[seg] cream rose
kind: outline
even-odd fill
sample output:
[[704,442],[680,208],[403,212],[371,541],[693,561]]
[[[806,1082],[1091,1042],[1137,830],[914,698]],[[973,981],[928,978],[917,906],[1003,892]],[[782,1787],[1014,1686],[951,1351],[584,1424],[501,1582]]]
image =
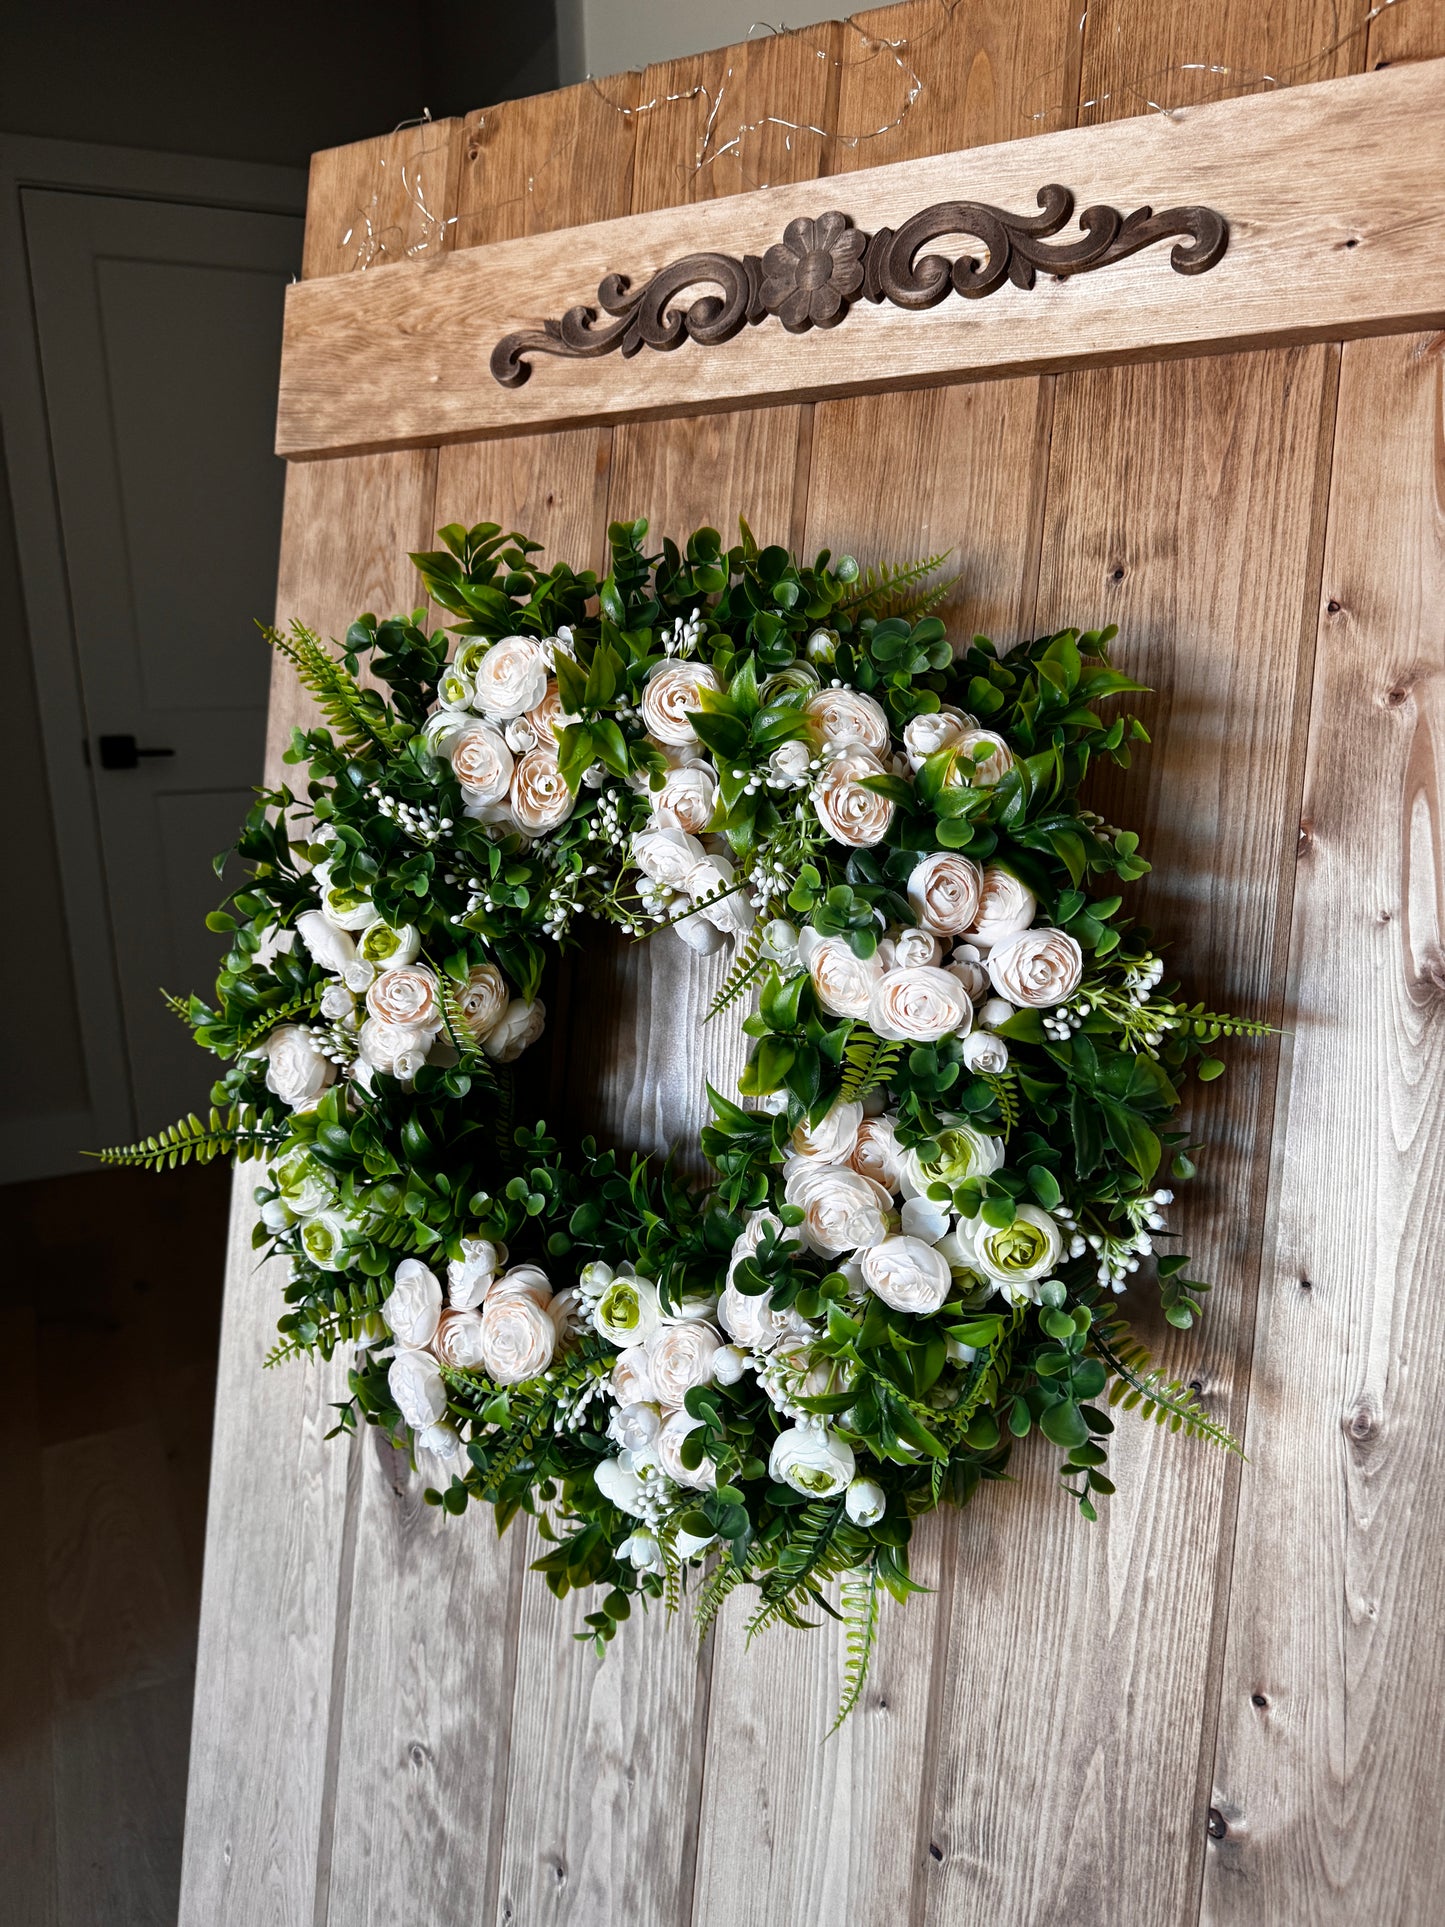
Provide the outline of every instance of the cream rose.
[[777,747],[769,757],[769,775],[793,786],[806,781],[812,760],[812,745],[797,739],[790,739]]
[[972,1073],[998,1075],[1008,1067],[1010,1053],[1006,1040],[987,1031],[979,1030],[965,1038],[962,1048],[964,1064]]
[[920,714],[909,721],[903,732],[904,749],[913,770],[918,771],[929,756],[959,743],[967,729],[973,725],[973,719],[954,707],[944,704],[938,711]]
[[883,708],[870,696],[845,687],[821,689],[806,701],[803,711],[814,744],[831,748],[856,743],[881,758],[888,751],[890,740],[889,724]]
[[[972,942],[955,946],[946,968],[957,977],[976,1006],[987,997],[990,988],[988,976],[977,948]],[[976,1007],[975,1024],[982,1020]]]
[[434,1034],[416,1027],[395,1025],[371,1016],[362,1025],[356,1037],[361,1065],[406,1082],[412,1079],[425,1061]]
[[511,721],[543,703],[547,690],[547,660],[540,644],[525,637],[513,636],[499,639],[482,655],[473,672],[473,706],[492,720]]
[[716,674],[705,664],[681,661],[667,661],[656,666],[650,673],[641,698],[641,713],[647,733],[661,744],[679,746],[694,745],[698,740],[688,714],[701,710],[700,690],[717,692],[720,687]]
[[550,1364],[557,1344],[554,1323],[532,1297],[521,1294],[499,1294],[489,1293],[481,1313],[481,1361],[487,1373],[500,1385],[518,1384],[539,1376]]
[[1038,1303],[1038,1287],[1053,1270],[1063,1249],[1063,1236],[1055,1219],[1040,1207],[1027,1203],[1016,1206],[1014,1222],[1005,1229],[990,1226],[979,1216],[969,1229],[969,1243],[975,1268],[1002,1291],[1012,1302],[1024,1297]]
[[485,1366],[485,1354],[483,1340],[483,1315],[475,1309],[448,1309],[441,1314],[432,1348],[441,1362],[454,1370],[465,1371]]
[[607,1427],[607,1435],[627,1451],[635,1453],[644,1451],[655,1443],[662,1421],[660,1409],[655,1403],[644,1401],[633,1401],[619,1404],[612,1414]]
[[818,778],[813,789],[813,805],[824,830],[835,840],[854,849],[877,844],[887,834],[894,812],[894,805],[888,798],[861,787],[862,779],[886,773],[883,762],[864,748],[851,746],[832,758]]
[[366,993],[367,1009],[374,1018],[391,1026],[434,1034],[441,1029],[443,1021],[437,978],[426,966],[408,964],[382,971],[373,981]]
[[415,1258],[407,1258],[398,1265],[389,1294],[380,1308],[383,1320],[401,1345],[413,1348],[423,1348],[430,1345],[437,1331],[442,1311],[442,1292],[440,1282],[430,1268]]
[[717,778],[710,768],[699,765],[672,769],[666,775],[661,790],[650,793],[655,826],[672,829],[694,836],[700,836],[707,831],[715,809],[718,792]]
[[850,1161],[863,1118],[863,1105],[856,1101],[848,1102],[841,1099],[835,1101],[816,1127],[810,1128],[806,1116],[791,1133],[792,1154],[797,1157],[818,1158],[835,1163]]
[[512,752],[500,731],[484,721],[468,726],[451,744],[450,762],[468,803],[495,803],[507,796],[513,775],[514,761]]
[[838,937],[819,937],[812,930],[805,930],[798,950],[808,968],[818,1000],[824,1010],[835,1016],[861,1018],[866,1017],[873,988],[883,973],[883,961],[877,954],[865,959],[857,956],[845,939]]
[[712,1376],[712,1361],[723,1340],[710,1324],[694,1320],[679,1323],[662,1323],[646,1340],[648,1367],[658,1401],[667,1409],[680,1407],[689,1389],[709,1382]]
[[562,732],[574,718],[563,707],[558,684],[554,679],[548,682],[543,700],[529,711],[526,719],[530,724],[538,744],[555,748],[559,744]]
[[529,834],[539,835],[556,828],[572,814],[575,800],[562,775],[555,749],[539,746],[527,751],[517,760],[512,774],[509,803],[512,814],[519,826]]
[[[959,753],[952,772],[953,781],[967,783],[977,787],[993,787],[1014,764],[1014,756],[1004,739],[994,732],[984,729],[972,729],[964,732],[957,745]],[[979,753],[986,750],[990,752],[982,761],[974,761]]]
[[709,1490],[716,1486],[716,1466],[705,1455],[694,1470],[687,1468],[682,1461],[681,1448],[686,1437],[702,1423],[684,1411],[676,1411],[664,1422],[657,1436],[656,1447],[658,1459],[665,1474],[676,1483],[693,1490]]
[[267,1060],[266,1086],[293,1110],[306,1109],[314,1105],[335,1080],[338,1068],[323,1052],[312,1032],[302,1025],[283,1025],[270,1033],[262,1047]]
[[632,860],[652,882],[664,889],[680,891],[685,889],[687,878],[705,858],[706,852],[697,837],[680,829],[665,827],[647,827],[633,835],[631,850]]
[[[646,1348],[643,1344],[633,1344],[621,1350],[614,1361],[610,1382],[612,1394],[618,1405],[624,1408],[637,1405],[653,1406],[657,1396],[651,1379]],[[620,1443],[631,1444],[631,1440],[620,1440]]]
[[942,957],[942,943],[933,930],[920,924],[897,930],[892,937],[892,957],[889,967],[914,967],[940,964]]
[[913,869],[908,879],[907,895],[921,926],[938,934],[958,936],[973,923],[979,907],[983,878],[979,866],[960,853],[939,851],[925,857]]
[[873,986],[867,1012],[868,1023],[879,1037],[889,1041],[934,1042],[950,1034],[969,1031],[972,1019],[972,1004],[961,983],[950,972],[935,966],[886,970]]
[[[806,1321],[793,1311],[778,1311],[773,1308],[771,1291],[747,1295],[730,1282],[725,1288],[718,1305],[718,1319],[737,1346],[750,1351],[767,1352],[784,1340],[805,1337],[811,1332]],[[717,1375],[717,1362],[715,1358],[713,1375]]]
[[508,987],[502,973],[495,965],[488,963],[472,967],[459,999],[460,1009],[468,1030],[475,1040],[481,1041],[494,1030],[504,1014],[510,1001]]
[[1076,990],[1083,972],[1082,950],[1075,938],[1060,930],[1045,928],[1028,930],[995,946],[988,960],[989,977],[996,990],[1012,1004],[1035,1008],[1046,1008],[1066,1001]]
[[447,1401],[445,1385],[437,1361],[423,1351],[403,1350],[393,1359],[388,1372],[388,1384],[393,1399],[405,1423],[418,1432],[439,1423],[445,1416]]
[[937,1311],[949,1294],[952,1274],[944,1257],[929,1243],[916,1236],[891,1236],[865,1252],[861,1261],[864,1281],[877,1297],[897,1311],[921,1315]]
[[968,939],[983,954],[1010,938],[1026,931],[1031,925],[1037,906],[1035,895],[1015,874],[1001,865],[989,864],[983,871],[981,894],[974,922],[966,933]]
[[859,1127],[855,1144],[847,1160],[853,1169],[882,1186],[891,1194],[900,1189],[902,1150],[897,1141],[893,1121],[886,1116],[863,1117]]
[[769,1476],[814,1499],[832,1497],[849,1486],[855,1474],[856,1462],[852,1448],[835,1433],[820,1425],[805,1423],[780,1433],[774,1442],[769,1459]]
[[598,1332],[613,1345],[623,1348],[644,1344],[661,1323],[661,1309],[656,1285],[648,1279],[625,1273],[614,1278],[604,1290],[595,1307],[593,1321]]
[[546,1310],[553,1296],[550,1282],[546,1274],[539,1266],[528,1264],[513,1267],[495,1280],[490,1296],[499,1298],[505,1296],[527,1296],[542,1309]]
[[529,1003],[513,998],[491,1031],[480,1040],[482,1049],[487,1056],[500,1063],[512,1063],[544,1032],[546,1012],[540,998]]
[[892,1197],[882,1186],[848,1166],[809,1160],[795,1160],[785,1179],[785,1201],[801,1208],[805,1214],[797,1233],[807,1248],[829,1258],[878,1243],[886,1234],[885,1214],[892,1206]]

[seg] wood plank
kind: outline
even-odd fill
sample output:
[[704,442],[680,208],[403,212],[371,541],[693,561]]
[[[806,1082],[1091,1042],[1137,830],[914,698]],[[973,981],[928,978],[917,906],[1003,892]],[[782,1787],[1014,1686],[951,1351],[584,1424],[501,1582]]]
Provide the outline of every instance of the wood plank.
[[[1131,787],[1106,791],[1099,805],[1139,832],[1156,871],[1138,891],[1139,914],[1173,941],[1170,958],[1208,1006],[1277,1015],[1288,922],[1334,365],[1333,350],[1319,348],[1075,375],[1059,382],[1036,628],[1119,621],[1116,659],[1159,692],[1145,708],[1155,738]],[[1056,1488],[1053,1453],[1036,1439],[1014,1459],[1019,1484],[982,1493],[959,1525],[951,1639],[938,1709],[938,1785],[926,1868],[926,1919],[1116,1921],[1123,1893],[1132,1918],[1173,1922],[1193,1917],[1206,1818],[1198,1787],[1200,1736],[1207,1724],[1217,1536],[1228,1515],[1231,1470],[1224,1455],[1121,1415],[1110,1449],[1118,1492],[1088,1526]],[[1240,1330],[1248,1324],[1257,1271],[1275,1051],[1248,1045],[1232,1051],[1229,1078],[1191,1096],[1187,1116],[1201,1143],[1202,1180],[1174,1207],[1185,1247],[1215,1288],[1202,1330],[1180,1338],[1143,1306],[1132,1316],[1162,1364],[1199,1385],[1223,1423],[1241,1423]]]
[[499,240],[569,228],[610,217],[630,206],[639,74],[628,73],[531,97],[503,102],[467,115],[463,126],[454,246],[463,250]]
[[1445,345],[1439,336],[1348,345],[1342,365],[1288,999],[1293,1039],[1276,1143],[1273,1208],[1255,1344],[1248,1469],[1242,1482],[1213,1802],[1219,1816],[1206,1860],[1203,1918],[1220,1924],[1297,1916],[1305,1894],[1312,1923],[1436,1919],[1445,1828],[1438,1793],[1442,1765],[1438,1705],[1445,1664],[1445,1557],[1439,1527],[1445,1508],[1434,1389],[1445,1361],[1438,1321],[1441,1170],[1445,1170],[1445,950],[1445,870],[1440,829],[1445,750]]
[[[684,223],[669,209],[398,266],[392,273],[298,283],[288,291],[277,449],[293,457],[421,444],[606,419],[628,419],[1124,360],[1436,325],[1445,315],[1445,168],[1445,85],[1437,63],[1421,62],[1242,100],[1007,143],[856,172],[843,194],[831,185],[774,186],[691,208]],[[1062,181],[1084,206],[1212,204],[1231,222],[1229,251],[1207,275],[1177,275],[1162,244],[1096,273],[1044,279],[1030,292],[1006,284],[984,302],[948,301],[923,313],[861,302],[838,328],[792,336],[771,321],[724,346],[566,362],[543,354],[522,387],[502,389],[488,371],[488,356],[499,337],[592,299],[601,277],[616,270],[639,281],[683,254],[711,248],[762,253],[794,216],[817,214],[840,202],[870,232],[960,192],[1024,212],[1044,182]]]
[[395,265],[406,260],[433,259],[452,245],[451,225],[458,188],[460,125],[455,120],[426,121],[387,135],[312,155],[303,254],[303,279],[334,276]]

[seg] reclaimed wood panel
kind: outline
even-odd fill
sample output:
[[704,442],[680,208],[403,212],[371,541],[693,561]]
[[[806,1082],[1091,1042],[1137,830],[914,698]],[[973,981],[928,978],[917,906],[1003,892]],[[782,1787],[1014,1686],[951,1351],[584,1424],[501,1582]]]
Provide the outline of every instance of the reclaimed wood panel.
[[1438,336],[1348,345],[1343,357],[1295,908],[1289,993],[1291,1062],[1279,1109],[1271,1219],[1255,1340],[1248,1438],[1251,1466],[1241,1490],[1203,1915],[1211,1924],[1306,1917],[1315,1923],[1424,1922],[1439,1916],[1438,1873],[1445,1847],[1439,1697],[1445,1673],[1445,1561],[1437,1389],[1445,1363],[1438,1311],[1445,1141],[1445,834],[1445,345]]
[[[277,452],[303,458],[610,419],[632,419],[1129,360],[1437,326],[1445,316],[1445,171],[1445,81],[1437,64],[1425,61],[1246,99],[1002,143],[968,156],[942,155],[858,171],[842,195],[829,186],[776,186],[694,207],[685,225],[671,209],[402,265],[383,274],[296,284],[288,290]],[[686,252],[765,252],[794,216],[818,214],[842,200],[860,228],[896,226],[926,205],[960,195],[1026,211],[1046,181],[1071,187],[1079,207],[1211,204],[1230,220],[1229,251],[1207,275],[1178,276],[1161,244],[1099,272],[1042,279],[1028,292],[1006,284],[984,301],[949,300],[923,313],[860,302],[839,327],[792,336],[772,320],[725,346],[567,361],[539,353],[524,385],[504,390],[489,373],[489,356],[498,338],[594,299],[599,281],[617,271],[639,282]]]

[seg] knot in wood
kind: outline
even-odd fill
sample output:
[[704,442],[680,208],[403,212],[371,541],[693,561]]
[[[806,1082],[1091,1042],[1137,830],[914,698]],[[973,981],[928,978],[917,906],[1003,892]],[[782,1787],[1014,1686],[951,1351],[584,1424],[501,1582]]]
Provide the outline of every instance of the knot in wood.
[[1380,1436],[1382,1429],[1381,1416],[1372,1398],[1364,1394],[1343,1416],[1342,1425],[1351,1443],[1362,1448],[1373,1444]]

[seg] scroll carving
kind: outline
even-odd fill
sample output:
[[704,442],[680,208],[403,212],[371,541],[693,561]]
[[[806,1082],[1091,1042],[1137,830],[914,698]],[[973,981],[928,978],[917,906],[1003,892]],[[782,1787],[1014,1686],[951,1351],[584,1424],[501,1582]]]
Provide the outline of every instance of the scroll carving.
[[[514,332],[498,341],[489,360],[493,376],[503,387],[519,387],[530,376],[530,353],[579,358],[675,349],[688,340],[713,347],[774,316],[789,333],[837,326],[859,298],[911,310],[931,309],[953,293],[968,299],[987,297],[1007,281],[1027,292],[1041,273],[1060,279],[1111,265],[1161,240],[1176,237],[1169,262],[1177,274],[1202,274],[1218,264],[1228,245],[1228,222],[1209,207],[1139,208],[1126,215],[1103,203],[1083,209],[1078,240],[1051,242],[1073,214],[1074,196],[1062,184],[1048,184],[1038,192],[1038,214],[1015,214],[982,202],[946,201],[925,208],[900,226],[867,234],[838,210],[793,220],[765,255],[691,254],[667,265],[635,291],[624,274],[609,273],[598,286],[597,306],[579,305],[536,329]],[[922,250],[949,235],[981,242],[981,251],[951,259]]]

